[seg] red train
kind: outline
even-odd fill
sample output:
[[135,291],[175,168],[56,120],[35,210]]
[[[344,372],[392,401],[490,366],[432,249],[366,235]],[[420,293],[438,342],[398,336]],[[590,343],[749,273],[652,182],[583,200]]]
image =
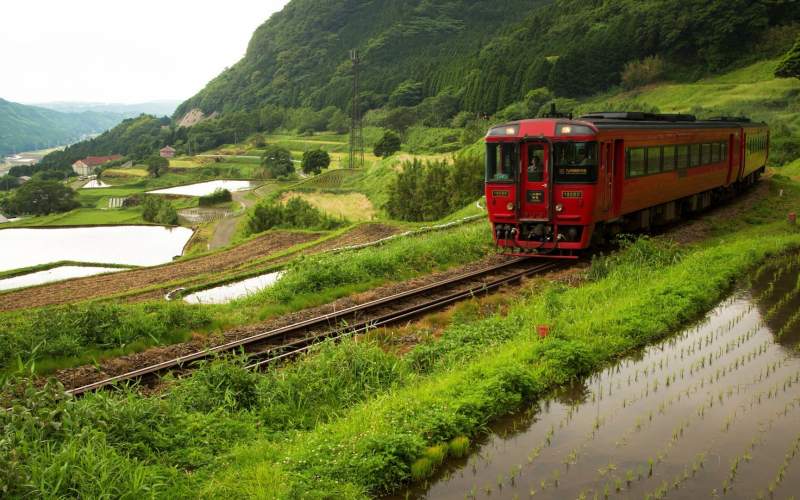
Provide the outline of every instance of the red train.
[[616,112],[588,114],[575,120],[569,118],[532,119],[508,123],[490,129],[485,139],[487,151],[485,191],[489,216],[497,245],[514,254],[572,258],[595,241],[617,233],[643,230],[678,219],[685,214],[702,210],[720,200],[734,196],[743,188],[756,182],[765,169],[768,157],[769,129],[766,124],[752,122],[745,118],[720,118],[701,121],[690,115]]

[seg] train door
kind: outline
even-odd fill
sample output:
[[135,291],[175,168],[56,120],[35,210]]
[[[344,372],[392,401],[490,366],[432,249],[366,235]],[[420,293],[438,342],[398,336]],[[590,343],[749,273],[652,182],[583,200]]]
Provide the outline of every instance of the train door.
[[598,190],[600,213],[602,217],[607,218],[612,210],[613,204],[614,163],[614,153],[612,143],[601,143],[601,161],[600,174],[598,180]]
[[522,157],[523,167],[521,171],[521,220],[541,220],[545,221],[550,219],[551,170],[550,165],[549,151],[546,143],[534,142],[525,142],[522,149]]

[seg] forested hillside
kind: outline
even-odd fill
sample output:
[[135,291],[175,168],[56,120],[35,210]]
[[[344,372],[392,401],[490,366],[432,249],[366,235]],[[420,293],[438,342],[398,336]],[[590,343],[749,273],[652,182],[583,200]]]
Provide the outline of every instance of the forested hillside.
[[19,104],[0,99],[0,155],[18,152],[37,150],[73,142],[88,134],[98,133],[113,127],[122,120],[122,116],[112,113],[85,112],[79,113],[64,113],[37,107]]
[[369,108],[392,104],[415,105],[425,97],[446,93],[457,97],[461,109],[492,113],[524,97],[529,90],[544,86],[563,97],[587,96],[619,83],[625,64],[654,54],[663,58],[674,74],[689,78],[702,76],[763,57],[776,56],[775,50],[786,50],[780,31],[770,27],[789,25],[800,17],[800,3],[788,0],[614,0],[588,2],[583,0],[509,0],[501,4],[479,0],[404,0],[388,3],[377,0],[293,0],[285,9],[268,20],[254,34],[245,57],[207,85],[204,90],[177,108],[176,117],[198,107],[205,113],[252,109],[267,104],[320,109],[332,105],[345,109],[350,90],[348,49],[359,48],[363,58],[362,94]]

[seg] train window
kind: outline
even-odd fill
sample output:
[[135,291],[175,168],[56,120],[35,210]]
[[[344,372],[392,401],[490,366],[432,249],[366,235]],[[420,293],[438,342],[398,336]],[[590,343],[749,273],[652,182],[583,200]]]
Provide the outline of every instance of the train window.
[[662,165],[663,171],[671,171],[675,169],[676,157],[676,150],[675,146],[664,146],[662,154]]
[[528,153],[527,164],[527,177],[529,182],[544,182],[544,146],[540,144],[534,144],[530,143],[527,148]]
[[644,175],[646,170],[645,165],[645,148],[632,148],[628,150],[627,167],[628,177],[635,177]]
[[519,156],[518,151],[518,147],[516,143],[492,143],[487,144],[486,167],[486,182],[514,182],[516,175],[516,166]]
[[647,173],[652,174],[661,172],[661,147],[647,147]]
[[722,162],[727,160],[728,152],[728,144],[723,142],[722,144],[721,142],[721,158]]
[[699,166],[701,163],[701,144],[693,144],[689,146],[690,152],[690,166],[693,167]]
[[711,163],[711,158],[712,156],[711,149],[712,151],[711,144],[706,143],[701,145],[701,165],[707,165]]
[[597,142],[558,142],[554,144],[554,151],[555,181],[561,183],[588,183],[595,182],[597,178]]
[[684,169],[689,167],[689,145],[677,145],[676,148],[676,165],[678,169]]
[[713,143],[711,146],[711,162],[714,163],[718,163],[720,162],[721,154],[720,152],[721,148],[720,143]]

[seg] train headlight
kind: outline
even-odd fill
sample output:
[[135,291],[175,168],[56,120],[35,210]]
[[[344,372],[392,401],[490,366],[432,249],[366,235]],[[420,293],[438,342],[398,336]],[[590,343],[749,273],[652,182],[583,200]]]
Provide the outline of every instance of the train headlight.
[[563,210],[563,204],[559,203],[555,205],[555,211],[559,213],[561,213]]
[[510,211],[514,209],[514,204],[512,203],[508,203],[506,207],[508,211],[509,210]]

